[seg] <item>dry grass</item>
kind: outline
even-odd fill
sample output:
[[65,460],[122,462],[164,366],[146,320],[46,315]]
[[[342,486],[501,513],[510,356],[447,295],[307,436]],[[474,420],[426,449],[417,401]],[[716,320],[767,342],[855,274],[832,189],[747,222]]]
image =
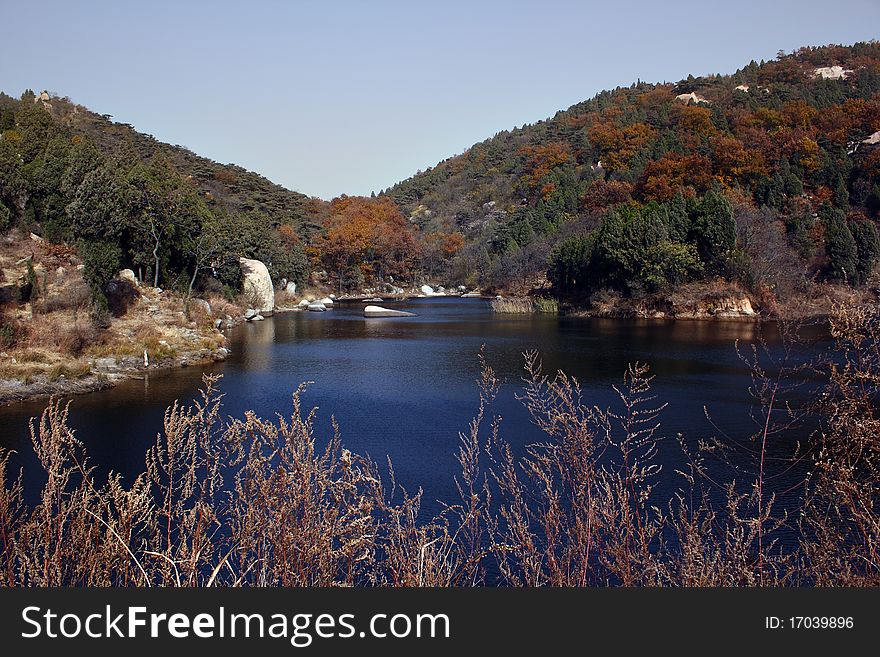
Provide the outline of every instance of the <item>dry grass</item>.
[[[766,449],[794,426],[801,414],[791,403],[792,382],[806,371],[783,360],[767,367],[758,348],[743,355],[752,368],[756,431],[741,443],[756,454],[756,469],[740,470],[736,482],[709,478],[704,459],[722,445],[706,440],[691,458],[673,495],[659,496],[658,430],[664,409],[651,392],[652,378],[646,365],[632,364],[616,389],[617,402],[603,409],[586,400],[578,381],[560,372],[545,375],[536,354],[527,354],[521,401],[544,436],[518,457],[505,439],[503,421],[491,411],[501,383],[482,358],[477,415],[460,437],[458,499],[432,519],[420,513],[420,494],[406,494],[370,460],[344,450],[336,423],[323,449],[315,435],[316,410],[306,412],[299,403],[304,386],[293,392],[291,414],[266,420],[251,413],[224,422],[216,378],[206,378],[203,394],[190,406],[175,404],[166,410],[162,432],[146,456],[144,471],[127,487],[117,475],[99,486],[81,443],[67,426],[67,408],[53,401],[31,429],[33,445],[48,478],[36,506],[24,506],[20,479],[7,477],[5,456],[0,457],[0,582],[12,586],[104,585],[229,586],[468,586],[496,583],[517,586],[677,586],[880,585],[879,424],[876,415],[880,377],[880,314],[876,307],[840,308],[831,321],[836,344],[818,408],[823,421],[815,443],[791,458],[813,460],[800,508],[779,513],[765,483],[772,476]],[[781,530],[796,530],[797,544],[781,550],[777,541]],[[783,469],[797,463],[781,459]]]
[[491,301],[491,305],[493,312],[499,313],[518,314],[529,314],[535,312],[535,309],[531,299],[527,298],[504,298],[500,299],[495,299]]
[[233,302],[220,295],[212,295],[207,300],[211,307],[214,317],[219,318],[231,317],[234,318],[239,317],[244,314],[244,309],[240,303]]

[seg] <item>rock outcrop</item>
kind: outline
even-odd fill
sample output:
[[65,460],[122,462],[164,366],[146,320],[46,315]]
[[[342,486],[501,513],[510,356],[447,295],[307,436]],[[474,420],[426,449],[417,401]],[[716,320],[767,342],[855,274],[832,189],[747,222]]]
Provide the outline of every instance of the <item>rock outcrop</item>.
[[815,68],[813,72],[813,77],[818,78],[836,80],[847,79],[852,72],[854,71],[845,69],[841,66],[837,65]]
[[690,103],[697,104],[710,104],[710,101],[694,92],[690,92],[692,93],[680,94],[675,97],[675,100],[682,102],[686,104]]
[[264,316],[270,315],[274,312],[275,300],[274,287],[266,265],[262,261],[245,258],[238,259],[244,276],[243,291],[254,309]]
[[364,308],[364,317],[372,318],[391,317],[410,317],[415,316],[415,313],[408,312],[399,310],[395,310],[373,305],[369,305]]

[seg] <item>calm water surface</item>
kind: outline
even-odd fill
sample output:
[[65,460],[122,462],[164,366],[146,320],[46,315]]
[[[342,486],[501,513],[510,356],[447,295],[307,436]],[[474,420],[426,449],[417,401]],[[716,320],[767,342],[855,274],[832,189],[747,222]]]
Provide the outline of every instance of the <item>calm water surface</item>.
[[[192,400],[205,371],[221,374],[226,414],[238,416],[249,408],[266,417],[290,411],[290,394],[302,381],[314,381],[303,398],[305,406],[318,406],[320,438],[328,436],[331,413],[340,425],[344,445],[353,451],[368,454],[381,465],[391,458],[398,481],[409,490],[425,489],[425,510],[436,511],[437,500],[455,502],[454,481],[459,432],[465,430],[477,407],[478,351],[485,344],[486,357],[505,383],[494,410],[504,416],[503,434],[517,449],[540,437],[514,395],[521,383],[524,350],[538,350],[548,371],[562,369],[580,379],[588,402],[604,406],[616,401],[611,385],[620,381],[629,361],[642,361],[651,364],[659,401],[669,404],[662,417],[663,487],[677,486],[674,470],[684,462],[674,437],[680,432],[689,443],[719,433],[704,411],[732,438],[746,438],[755,432],[747,369],[736,355],[734,343],[755,341],[759,330],[754,324],[737,322],[635,321],[493,314],[486,301],[478,299],[415,299],[396,305],[419,314],[412,318],[363,319],[360,305],[342,305],[325,313],[291,313],[235,328],[231,335],[232,354],[226,362],[207,367],[151,373],[147,379],[130,381],[109,390],[72,398],[70,420],[100,471],[116,470],[129,478],[142,468],[144,454],[160,428],[164,409],[175,400]],[[13,464],[24,467],[26,487],[33,491],[41,477],[29,443],[28,420],[42,411],[45,401],[0,407],[0,445],[17,451]],[[772,349],[779,349],[779,337],[767,326],[762,330]],[[797,477],[793,471],[776,483],[781,490]],[[746,476],[752,464],[743,458],[738,476]],[[790,446],[779,445],[780,455]]]

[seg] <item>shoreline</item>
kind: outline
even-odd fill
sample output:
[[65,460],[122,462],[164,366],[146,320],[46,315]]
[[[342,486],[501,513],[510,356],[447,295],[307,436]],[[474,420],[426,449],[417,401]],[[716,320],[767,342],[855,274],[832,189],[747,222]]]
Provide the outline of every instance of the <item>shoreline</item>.
[[[136,357],[122,358],[106,369],[96,368],[97,357],[90,373],[78,378],[61,378],[51,381],[42,379],[27,384],[16,379],[0,379],[0,407],[55,397],[71,397],[109,389],[125,381],[141,378],[150,372],[168,370],[193,366],[197,367],[225,361],[230,352],[225,346],[212,350],[200,350],[162,359],[144,367]],[[757,312],[750,315],[719,314],[711,315],[675,315],[639,314],[631,308],[597,309],[581,306],[563,306],[558,313],[560,317],[627,321],[644,320],[663,322],[677,321],[702,322],[763,323],[793,319],[805,321],[821,321],[829,316],[821,312],[794,318],[768,316]],[[298,307],[277,307],[272,316],[305,311]],[[342,305],[361,303],[361,298],[338,299]],[[247,322],[242,318],[228,325],[227,331]],[[457,295],[435,295],[435,298],[462,298]],[[493,296],[483,295],[481,300],[492,300]],[[401,301],[405,299],[387,299]]]
[[197,367],[224,361],[230,352],[224,347],[207,353],[195,352],[160,360],[147,367],[131,365],[125,359],[111,370],[101,371],[93,371],[79,378],[60,377],[54,381],[40,380],[29,383],[24,383],[16,379],[0,379],[0,407],[21,403],[57,397],[70,397],[110,389],[125,381],[138,379],[152,372],[157,372],[193,366]]

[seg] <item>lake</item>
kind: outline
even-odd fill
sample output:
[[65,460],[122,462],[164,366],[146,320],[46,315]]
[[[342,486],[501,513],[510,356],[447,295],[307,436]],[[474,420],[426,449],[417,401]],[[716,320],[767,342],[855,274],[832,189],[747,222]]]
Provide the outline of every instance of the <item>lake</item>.
[[[129,478],[142,468],[144,454],[161,427],[163,411],[173,400],[192,400],[206,371],[221,374],[225,414],[238,416],[250,408],[264,416],[290,412],[290,394],[302,381],[314,381],[303,398],[305,407],[319,406],[319,438],[328,436],[331,414],[338,420],[345,448],[368,454],[383,467],[390,457],[399,483],[409,490],[425,489],[425,511],[436,512],[439,501],[454,502],[459,437],[478,407],[478,352],[484,344],[486,357],[504,383],[494,410],[504,417],[503,436],[517,449],[541,437],[515,396],[521,384],[524,350],[538,350],[548,373],[561,369],[581,380],[586,402],[604,407],[617,399],[611,385],[620,382],[629,362],[648,362],[653,370],[658,401],[669,405],[662,415],[660,459],[664,466],[663,489],[679,485],[674,470],[684,464],[675,436],[681,433],[689,444],[723,431],[726,440],[747,440],[756,430],[753,401],[749,395],[749,370],[736,355],[735,342],[754,342],[761,331],[772,352],[781,348],[776,326],[742,322],[628,320],[495,314],[483,299],[425,298],[390,305],[418,313],[412,318],[363,319],[362,304],[341,304],[326,313],[294,312],[234,328],[230,336],[231,355],[225,363],[150,373],[144,380],[129,380],[114,388],[72,398],[70,418],[99,472],[117,471]],[[29,441],[28,419],[39,414],[46,405],[45,400],[0,407],[1,446],[17,451],[12,464],[24,467],[26,489],[32,492],[41,478]],[[734,456],[732,475],[747,479],[753,470],[750,457]],[[796,467],[772,484],[784,491],[802,474]],[[787,455],[792,443],[772,445],[770,457]]]

